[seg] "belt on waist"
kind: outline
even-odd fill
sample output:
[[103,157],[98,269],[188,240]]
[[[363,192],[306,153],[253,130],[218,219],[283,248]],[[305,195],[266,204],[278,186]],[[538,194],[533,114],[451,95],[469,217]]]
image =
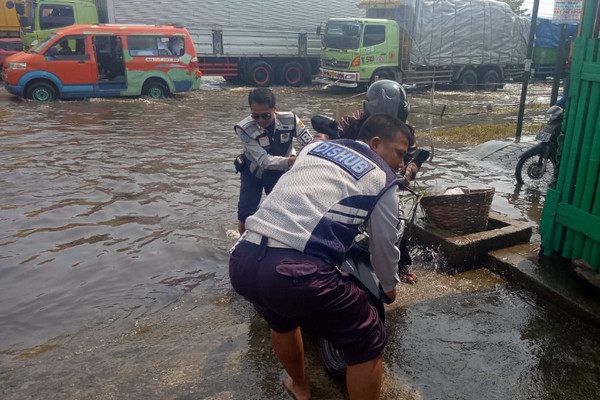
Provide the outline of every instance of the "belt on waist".
[[[243,239],[251,243],[255,244],[260,245],[263,238],[263,235],[250,231],[246,231],[244,235]],[[286,248],[291,249],[291,247],[283,243],[271,238],[268,238],[267,243],[267,247],[280,248]]]

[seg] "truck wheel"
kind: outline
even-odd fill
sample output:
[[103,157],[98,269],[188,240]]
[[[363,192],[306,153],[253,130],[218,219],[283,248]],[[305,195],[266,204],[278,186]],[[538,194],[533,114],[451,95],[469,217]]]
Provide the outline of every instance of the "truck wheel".
[[56,99],[57,95],[56,91],[52,85],[48,83],[44,82],[34,82],[28,87],[25,98],[36,100],[34,101],[47,102],[52,101]]
[[479,80],[480,84],[481,84],[480,89],[487,91],[495,91],[498,89],[500,82],[500,77],[497,71],[493,69],[489,69],[483,73]]
[[145,83],[142,90],[142,95],[154,99],[161,99],[169,97],[169,90],[167,86],[163,83],[155,80],[156,81],[150,81]]
[[472,69],[468,69],[463,71],[458,81],[460,89],[463,91],[476,91],[478,83],[477,80],[477,74]]
[[300,86],[305,79],[304,75],[304,71],[302,67],[299,63],[295,62],[287,62],[283,67],[281,71],[280,81],[284,84],[290,86],[296,87]]
[[273,72],[272,67],[266,62],[262,61],[258,61],[249,66],[249,82],[256,86],[266,87],[271,85]]

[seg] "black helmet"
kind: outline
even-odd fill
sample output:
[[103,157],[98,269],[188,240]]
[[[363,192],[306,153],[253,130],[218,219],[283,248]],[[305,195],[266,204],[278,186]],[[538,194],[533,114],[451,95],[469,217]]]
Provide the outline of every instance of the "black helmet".
[[406,98],[406,94],[404,89],[400,84],[395,81],[389,80],[378,80],[369,86],[366,95],[367,99],[364,103],[364,110],[370,115],[381,113],[397,117],[404,122],[406,122],[410,109],[410,106]]

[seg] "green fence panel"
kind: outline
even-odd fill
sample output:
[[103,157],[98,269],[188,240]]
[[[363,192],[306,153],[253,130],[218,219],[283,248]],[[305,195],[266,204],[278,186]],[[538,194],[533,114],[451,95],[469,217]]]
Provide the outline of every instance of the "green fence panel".
[[[583,211],[590,212],[593,201],[595,191],[597,172],[597,165],[595,170],[591,168],[592,147],[597,126],[598,112],[598,100],[600,97],[600,86],[596,83],[589,83],[590,92],[586,106],[583,120],[585,121],[580,132],[573,132],[573,136],[577,136],[580,145],[578,153],[574,162],[575,170],[573,192],[573,197],[570,203],[575,207]],[[577,231],[566,231],[562,252],[565,258],[580,258],[583,248],[585,239],[585,235]],[[594,186],[587,186],[589,184]]]
[[540,232],[544,254],[549,255],[557,253],[566,258],[580,258],[588,262],[596,272],[600,272],[600,61],[599,56],[600,40],[593,36],[598,34],[594,24],[599,24],[600,13],[595,13],[599,0],[587,0],[583,16],[581,37],[577,38],[574,43],[568,105],[563,127],[565,134],[560,150],[559,171],[555,187],[548,190],[540,224]]

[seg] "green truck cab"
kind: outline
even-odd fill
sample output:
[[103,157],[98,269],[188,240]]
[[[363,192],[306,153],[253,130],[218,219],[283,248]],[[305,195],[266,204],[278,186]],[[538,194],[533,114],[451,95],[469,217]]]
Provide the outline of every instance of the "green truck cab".
[[338,86],[354,87],[371,83],[378,79],[387,79],[396,80],[395,72],[399,65],[398,53],[400,37],[398,24],[394,20],[378,19],[331,18],[327,23],[324,32],[317,32],[322,35],[321,70],[322,76],[330,80],[335,80]]
[[28,0],[15,2],[10,1],[6,2],[6,7],[9,8],[15,7],[18,15],[21,27],[21,37],[24,47],[28,48],[33,44],[40,42],[49,36],[51,32],[59,28],[77,24],[96,24],[100,22],[98,16],[97,8],[93,0],[39,0],[35,1]]

